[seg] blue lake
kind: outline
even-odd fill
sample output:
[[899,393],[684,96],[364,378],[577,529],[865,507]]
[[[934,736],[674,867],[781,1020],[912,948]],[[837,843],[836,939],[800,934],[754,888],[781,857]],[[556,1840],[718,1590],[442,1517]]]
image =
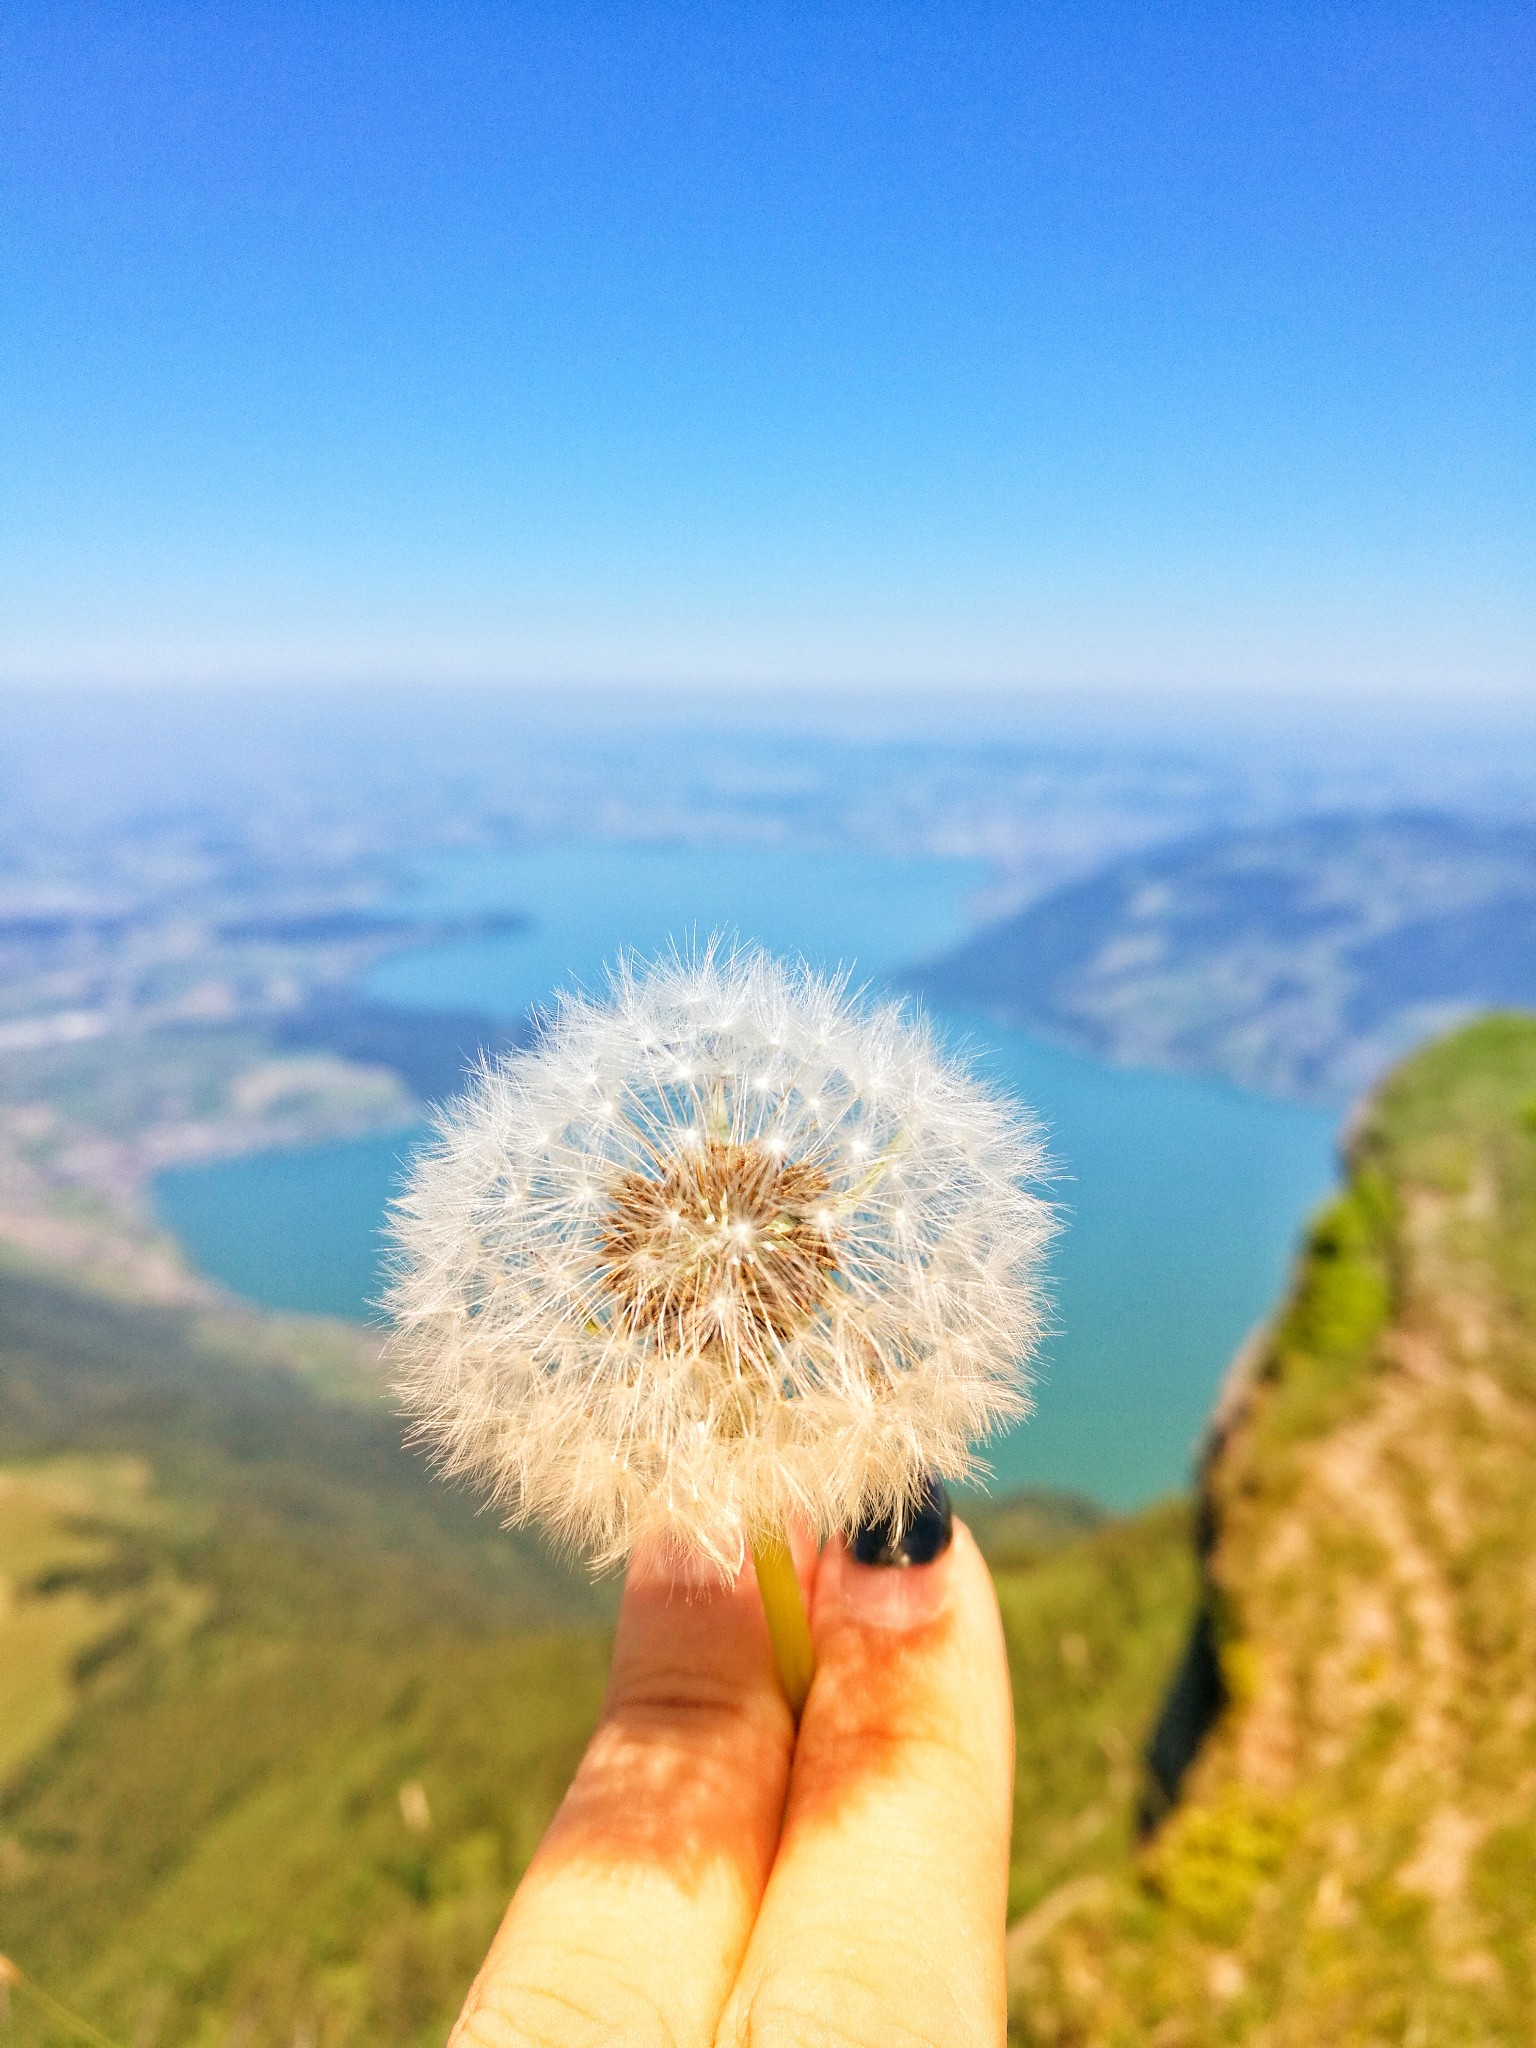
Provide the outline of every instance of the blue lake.
[[[1080,1489],[1116,1506],[1131,1505],[1185,1481],[1190,1450],[1231,1351],[1276,1298],[1302,1221],[1333,1183],[1335,1118],[1320,1111],[1262,1100],[1213,1081],[1112,1070],[976,1019],[944,1019],[998,1080],[1025,1097],[1045,1123],[1059,1171],[1055,1191],[1066,1224],[1052,1260],[1057,1329],[1045,1353],[1036,1415],[990,1449],[997,1485],[1044,1484]],[[572,978],[592,984],[622,944],[646,951],[721,929],[873,978],[943,947],[967,931],[966,900],[985,877],[975,862],[572,845],[520,854],[443,856],[424,869],[408,900],[417,909],[525,909],[534,921],[526,932],[394,958],[373,975],[375,993],[422,1007],[477,1007],[512,1016]],[[280,1308],[364,1317],[378,1288],[379,1221],[414,1134],[404,1133],[169,1172],[156,1183],[157,1212],[202,1269],[246,1297]]]

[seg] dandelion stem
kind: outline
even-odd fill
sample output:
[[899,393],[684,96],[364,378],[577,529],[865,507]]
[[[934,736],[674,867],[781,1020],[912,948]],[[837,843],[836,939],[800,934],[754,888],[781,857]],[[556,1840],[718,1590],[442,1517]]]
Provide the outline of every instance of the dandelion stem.
[[26,1995],[56,2022],[81,2039],[96,2044],[96,2048],[117,2048],[117,2044],[108,2036],[43,1989],[26,1975],[10,1958],[0,1955],[0,1987],[17,1989]]
[[798,1722],[814,1673],[814,1658],[805,1606],[795,1565],[786,1538],[781,1534],[753,1542],[753,1560],[779,1674],[793,1714]]

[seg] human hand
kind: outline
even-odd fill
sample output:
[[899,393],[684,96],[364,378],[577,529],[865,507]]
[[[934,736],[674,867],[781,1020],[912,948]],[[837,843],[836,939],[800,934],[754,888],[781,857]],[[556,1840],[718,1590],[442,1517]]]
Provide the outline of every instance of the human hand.
[[882,1549],[878,1530],[800,1559],[818,1665],[797,1735],[779,1683],[751,1566],[732,1585],[684,1584],[642,1560],[631,1567],[622,1603],[610,1686],[598,1727],[565,1800],[516,1893],[451,2039],[450,2048],[576,2048],[621,2042],[640,2048],[997,2048],[1006,2031],[1004,1940],[1013,1746],[1007,1667],[992,1581],[963,1525],[945,1548],[949,1512],[941,1494],[904,1543],[914,1563],[858,1562]]

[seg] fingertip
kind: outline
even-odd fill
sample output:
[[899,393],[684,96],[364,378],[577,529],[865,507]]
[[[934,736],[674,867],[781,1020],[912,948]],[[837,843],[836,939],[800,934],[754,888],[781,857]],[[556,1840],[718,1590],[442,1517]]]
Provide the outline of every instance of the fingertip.
[[1011,1795],[1013,1724],[1007,1660],[996,1596],[988,1568],[965,1524],[956,1521],[945,1549],[928,1563],[902,1566],[862,1563],[847,1540],[828,1544],[818,1571],[812,1620],[818,1672],[801,1726],[800,1749],[816,1775],[856,1775],[878,1755],[898,1752],[915,1738],[952,1753],[956,1765],[982,1785],[1002,1779]]
[[658,1546],[636,1554],[630,1564],[621,1601],[605,1716],[651,1692],[666,1702],[726,1700],[776,1716],[781,1702],[765,1620],[750,1562],[728,1577],[707,1562]]
[[968,1626],[988,1629],[997,1609],[990,1574],[965,1523],[954,1516],[946,1492],[934,1482],[916,1514],[899,1532],[877,1523],[830,1542],[821,1554],[814,1588],[812,1614],[813,1637],[832,1640],[840,1628],[877,1629],[898,1636],[931,1627],[957,1604]]

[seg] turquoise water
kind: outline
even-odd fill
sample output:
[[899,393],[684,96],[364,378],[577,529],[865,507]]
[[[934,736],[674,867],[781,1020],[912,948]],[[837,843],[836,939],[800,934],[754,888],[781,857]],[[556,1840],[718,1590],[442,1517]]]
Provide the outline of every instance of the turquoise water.
[[[997,1079],[1026,1098],[1045,1122],[1059,1170],[1055,1191],[1066,1224],[1052,1261],[1057,1329],[1046,1350],[1036,1416],[991,1449],[997,1483],[1071,1486],[1123,1507],[1183,1483],[1191,1447],[1228,1357],[1280,1288],[1300,1222],[1333,1181],[1333,1118],[1194,1078],[1115,1071],[973,1019],[944,1020]],[[725,926],[774,946],[874,975],[944,946],[966,929],[965,899],[983,877],[976,863],[599,847],[445,859],[425,873],[412,902],[443,909],[525,907],[538,922],[526,933],[399,958],[377,971],[371,986],[394,1001],[487,1008],[514,1015],[569,975],[592,981],[620,943],[646,949]],[[407,1133],[168,1172],[157,1181],[157,1210],[201,1268],[238,1292],[274,1307],[360,1317],[378,1290],[379,1220],[413,1138]]]
[[869,977],[943,950],[968,932],[964,902],[987,878],[984,864],[972,860],[888,859],[877,855],[792,853],[780,850],[573,846],[515,852],[448,854],[431,861],[401,906],[426,914],[459,915],[512,908],[532,910],[537,922],[530,931],[394,957],[372,972],[367,987],[383,999],[426,1008],[478,1008],[513,1018],[564,983],[601,987],[605,965],[624,947],[651,953],[718,932],[762,944],[775,953],[802,955],[820,967],[849,965]]

